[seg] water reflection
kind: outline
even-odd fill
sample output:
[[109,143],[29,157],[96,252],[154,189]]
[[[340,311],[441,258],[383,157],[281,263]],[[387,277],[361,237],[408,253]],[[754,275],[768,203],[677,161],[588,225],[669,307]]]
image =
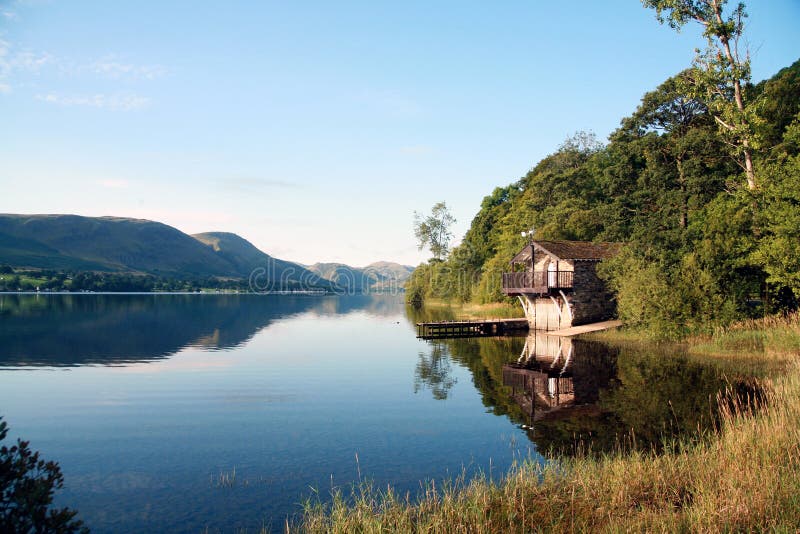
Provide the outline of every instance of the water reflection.
[[397,298],[376,296],[328,297],[313,296],[227,295],[217,294],[203,295],[155,294],[123,295],[76,294],[72,295],[0,295],[0,367],[118,365],[166,358],[189,346],[197,346],[209,350],[228,350],[244,345],[258,332],[278,320],[285,320],[301,314],[329,316],[360,312],[376,316],[392,316],[402,313],[402,303]]
[[453,361],[470,369],[474,384],[481,394],[484,404],[495,414],[506,416],[523,428],[540,453],[552,457],[585,453],[596,454],[637,449],[660,452],[673,439],[698,439],[718,427],[722,403],[746,404],[763,396],[760,388],[744,368],[740,374],[732,373],[730,362],[725,369],[695,358],[679,350],[660,347],[614,346],[598,342],[556,337],[537,332],[521,338],[482,338],[441,340],[430,344],[431,351],[424,361],[436,362],[435,373],[417,373],[418,382],[424,377],[434,381],[431,391],[446,398],[447,364],[438,360],[448,355]]
[[430,353],[420,352],[418,356],[419,360],[415,368],[414,393],[418,393],[424,389],[429,389],[434,399],[441,400],[447,399],[450,390],[458,382],[452,375],[452,369],[447,348],[444,344],[436,344],[431,347]]
[[607,387],[616,370],[616,351],[566,338],[535,332],[527,337],[517,362],[503,365],[503,385],[511,388],[511,398],[521,407],[529,426],[538,421],[570,418],[579,415],[597,415],[599,411],[598,403],[600,390]]

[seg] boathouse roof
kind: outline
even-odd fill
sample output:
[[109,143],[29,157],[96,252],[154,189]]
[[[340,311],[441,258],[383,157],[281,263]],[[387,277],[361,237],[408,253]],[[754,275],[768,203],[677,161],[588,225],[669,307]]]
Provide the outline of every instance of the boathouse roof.
[[[536,240],[531,243],[536,251],[543,252],[559,260],[582,261],[598,261],[616,256],[623,243],[607,242],[573,241],[559,240]],[[531,246],[527,245],[512,259],[511,263],[523,263],[531,260]]]

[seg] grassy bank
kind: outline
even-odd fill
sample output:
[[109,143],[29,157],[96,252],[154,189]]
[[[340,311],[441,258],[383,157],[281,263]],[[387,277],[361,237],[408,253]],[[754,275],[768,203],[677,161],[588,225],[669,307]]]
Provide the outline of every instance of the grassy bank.
[[485,304],[469,303],[457,303],[439,299],[427,299],[424,306],[428,310],[436,312],[446,312],[448,316],[452,316],[452,320],[469,320],[524,317],[524,313],[520,306],[511,304],[501,303],[489,303]]
[[772,364],[779,361],[782,371],[762,380],[767,400],[754,414],[743,414],[734,406],[727,406],[720,431],[693,445],[674,444],[667,453],[659,456],[645,453],[565,460],[558,466],[520,465],[498,483],[485,480],[457,481],[445,488],[430,488],[420,500],[412,501],[389,490],[378,491],[368,486],[357,488],[353,496],[335,495],[332,504],[310,503],[303,517],[291,530],[307,532],[462,532],[597,531],[795,531],[800,523],[800,320],[799,316],[748,322],[715,332],[712,336],[687,340],[692,351],[709,358],[748,357],[775,369]]

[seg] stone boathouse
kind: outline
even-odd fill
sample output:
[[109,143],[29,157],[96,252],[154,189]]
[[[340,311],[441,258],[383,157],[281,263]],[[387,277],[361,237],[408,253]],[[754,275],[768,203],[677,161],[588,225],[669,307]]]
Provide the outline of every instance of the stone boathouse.
[[538,330],[556,330],[606,320],[614,316],[616,309],[612,295],[596,274],[597,263],[618,254],[621,243],[573,241],[555,241],[533,240],[511,260],[511,272],[503,273],[502,285],[505,295],[519,297],[531,328]]

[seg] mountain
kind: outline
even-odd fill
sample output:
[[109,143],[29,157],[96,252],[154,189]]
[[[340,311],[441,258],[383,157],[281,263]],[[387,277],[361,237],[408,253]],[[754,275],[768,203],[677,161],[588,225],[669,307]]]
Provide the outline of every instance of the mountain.
[[401,286],[409,278],[414,270],[414,266],[402,265],[397,263],[384,261],[379,261],[368,265],[363,269],[368,269],[378,273],[380,275],[386,279],[392,279],[397,281]]
[[307,266],[308,270],[346,290],[353,292],[376,291],[387,291],[402,288],[405,282],[410,276],[414,268],[391,262],[382,261],[373,263],[362,268],[354,267],[339,263],[317,263],[313,265]]
[[172,227],[154,221],[112,217],[86,217],[71,215],[0,215],[0,261],[13,265],[47,268],[95,269],[109,271],[130,271],[169,275],[189,275],[238,276],[236,270],[210,248]]
[[291,262],[274,258],[258,249],[253,244],[236,234],[225,232],[206,232],[190,236],[209,247],[219,256],[231,265],[243,276],[250,276],[254,269],[261,268],[266,268],[268,272],[276,273],[276,279],[280,279],[280,275],[296,280],[305,280],[309,281],[317,278],[314,274],[298,264]]
[[284,281],[296,288],[300,282],[307,282],[309,286],[330,288],[331,284],[295,264],[273,258],[235,234],[210,232],[193,237],[162,223],[146,220],[115,217],[87,217],[72,215],[26,215],[0,214],[0,263],[12,266],[62,270],[85,270],[144,273],[166,277],[187,278],[213,277],[230,278],[248,278],[259,266],[265,269],[258,281],[273,287],[275,282]]

